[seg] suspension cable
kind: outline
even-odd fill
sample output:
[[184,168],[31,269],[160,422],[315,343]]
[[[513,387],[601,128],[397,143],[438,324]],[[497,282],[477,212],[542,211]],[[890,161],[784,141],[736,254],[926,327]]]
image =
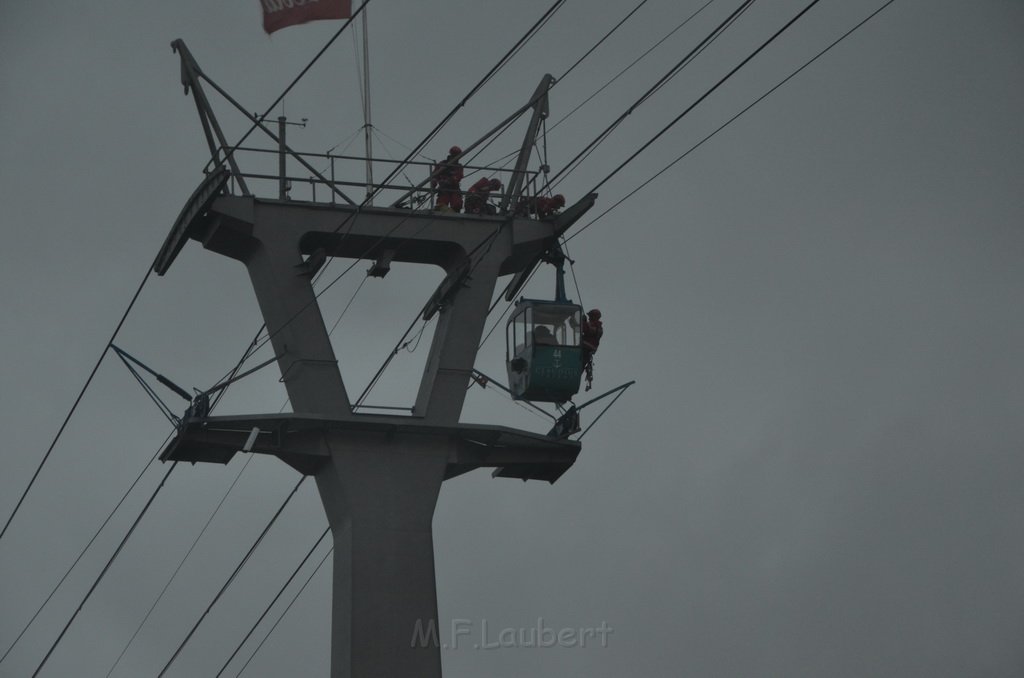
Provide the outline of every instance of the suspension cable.
[[649,99],[678,74],[707,47],[711,44],[721,35],[752,5],[755,0],[744,0],[737,8],[719,24],[699,43],[674,65],[586,146],[575,157],[553,176],[549,179],[549,184],[556,185],[560,177],[569,173],[599,145],[608,138],[619,125],[641,105]]
[[250,655],[235,677],[238,678],[244,671],[287,614],[326,561],[329,556],[333,553],[335,547],[331,546],[331,548],[327,551],[318,564],[292,598],[270,629]]
[[707,0],[707,2],[691,14],[662,38],[640,55],[583,101],[578,104],[565,115],[552,125],[550,129],[552,131],[617,80],[673,35],[684,27],[715,0]]
[[14,518],[19,511],[26,497],[36,481],[81,401],[92,382],[94,377],[139,297],[153,270],[151,265],[143,277],[117,324],[109,339],[106,343],[83,385],[41,460],[0,531],[1,541]]
[[567,238],[566,242],[573,239],[617,207],[685,158],[732,123],[788,82],[892,4],[896,0],[889,0],[864,19],[843,34],[802,65],[722,124],[648,179],[642,183]]
[[589,56],[603,43],[619,28],[640,9],[649,0],[641,0],[627,15],[616,24],[599,40],[557,79],[560,81],[565,78]]
[[325,538],[330,530],[329,525],[322,533],[272,599],[242,639],[217,673],[215,678],[219,678],[241,650],[245,644],[263,621],[291,583],[299,573]]
[[191,639],[202,622],[236,577],[242,568],[250,558],[297,491],[302,484],[309,476],[303,475],[293,488],[266,526],[209,604],[159,673],[157,678],[162,678],[179,655],[187,643]]
[[[76,617],[113,563],[134,531],[136,527],[177,464],[176,461],[170,468],[159,485],[155,489],[139,514],[100,574],[95,578],[94,582],[50,649],[37,671],[42,668],[73,622]],[[154,461],[161,450],[174,433],[168,435],[140,474],[108,515],[94,535],[81,551],[73,563],[6,652],[0,662],[5,658],[17,643],[79,562],[135,486]],[[227,376],[236,372],[247,357],[263,328],[261,328],[240,361]],[[222,389],[211,405],[210,410],[212,411],[226,391]]]
[[66,571],[19,633],[11,644],[0,658],[0,665],[4,661],[45,607],[64,583],[106,526],[107,526],[114,515],[137,485],[156,459],[163,446],[171,438],[168,436],[139,473],[129,487],[92,536]]
[[120,542],[112,555],[108,560],[80,603],[49,648],[42,660],[33,673],[32,678],[36,677],[43,668],[88,600],[96,589],[116,559],[152,504],[160,490],[176,467],[178,462],[174,462],[165,474],[145,505]]
[[731,70],[692,104],[688,107],[660,131],[624,161],[596,185],[591,191],[596,191],[676,124],[685,116],[721,86],[725,82],[754,58],[818,3],[821,0],[812,0],[808,5],[764,42],[752,53]]
[[239,471],[196,537],[151,605],[107,673],[106,678],[110,677],[116,669],[136,638],[143,628],[184,565],[211,524],[225,502],[237,484],[242,475],[254,457],[250,455]]

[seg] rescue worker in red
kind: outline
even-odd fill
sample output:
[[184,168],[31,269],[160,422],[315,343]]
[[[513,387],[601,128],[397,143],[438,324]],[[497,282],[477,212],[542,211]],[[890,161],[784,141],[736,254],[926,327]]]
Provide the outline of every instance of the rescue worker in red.
[[430,180],[431,187],[437,191],[437,196],[435,210],[440,211],[449,211],[458,212],[462,211],[463,201],[460,185],[464,175],[463,167],[458,161],[458,156],[463,152],[459,146],[452,146],[446,160],[436,164],[432,169]]
[[531,206],[531,212],[536,214],[538,218],[543,218],[551,216],[557,213],[565,204],[565,198],[560,193],[550,197],[536,197]]
[[496,208],[488,202],[491,191],[500,191],[502,187],[502,182],[495,178],[481,178],[468,189],[465,204],[467,214],[496,214]]
[[521,216],[534,215],[541,219],[552,216],[557,213],[565,204],[565,198],[560,193],[550,197],[539,196],[528,199],[524,198],[520,202],[517,209],[517,214]]
[[602,312],[596,308],[591,310],[582,318],[581,327],[581,342],[583,366],[585,371],[587,384],[585,391],[591,390],[593,378],[593,356],[599,346],[603,333]]

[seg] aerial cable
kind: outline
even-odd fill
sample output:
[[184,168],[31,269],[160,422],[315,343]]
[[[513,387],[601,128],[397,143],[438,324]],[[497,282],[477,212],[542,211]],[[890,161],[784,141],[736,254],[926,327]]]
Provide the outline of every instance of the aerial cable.
[[157,678],[164,676],[210,611],[233,581],[255,551],[301,485],[309,476],[303,475],[293,488],[289,494],[231,574],[177,648],[158,675]]
[[94,377],[140,295],[152,272],[152,266],[150,266],[143,277],[116,326],[110,338],[105,345],[57,432],[44,455],[19,498],[0,532],[0,539],[2,539],[15,516],[20,509],[26,497],[36,481],[43,467],[46,463],[91,383]]
[[655,94],[708,46],[718,38],[736,20],[752,5],[755,0],[745,0],[709,34],[648,89],[567,164],[549,179],[549,183],[554,186],[562,176],[572,171],[600,144],[609,137],[614,130],[641,105]]
[[43,668],[88,600],[96,589],[131,536],[152,504],[160,490],[176,467],[178,462],[174,462],[167,471],[143,508],[132,524],[127,532],[118,545],[113,554],[108,560],[80,603],[48,650],[44,657],[31,676],[35,678]]
[[402,348],[402,343],[420,320],[422,312],[418,313],[413,321],[403,334],[391,352],[377,371],[369,383],[364,389],[353,406],[354,409],[360,406],[365,398],[376,384],[390,363]]
[[369,278],[368,274],[362,280],[339,315],[337,319],[328,332],[328,336],[332,335],[351,306],[363,286]]
[[219,678],[224,672],[265,618],[276,603],[284,593],[287,588],[299,573],[325,538],[330,530],[329,525],[301,560],[299,564],[281,587],[256,620],[217,673],[215,678]]
[[584,304],[582,296],[575,272],[574,265],[574,260],[570,257],[567,246],[567,240],[563,238],[562,241],[562,248],[565,254],[566,259],[569,264],[570,271],[577,294],[577,303],[581,306],[585,305]]
[[111,676],[130,647],[176,578],[181,569],[190,556],[230,494],[237,484],[242,474],[254,457],[250,455],[241,468],[198,534],[195,538],[185,554],[181,559],[168,580],[149,608],[107,673],[106,678]]
[[[120,553],[137,526],[155,499],[157,494],[164,485],[171,472],[178,465],[175,461],[153,492],[112,555],[61,632],[36,671],[38,673],[70,627],[76,617]],[[16,639],[15,645],[57,590],[84,555],[86,551],[113,516],[146,471],[151,466],[157,455],[173,434],[167,436],[154,455],[114,508],[62,578]],[[222,389],[210,407],[211,412],[226,391]],[[241,360],[228,375],[229,376],[237,372],[241,365]],[[253,344],[250,344],[243,359],[250,353]],[[4,653],[5,658],[15,644]],[[262,327],[254,338],[254,342],[261,332]]]
[[460,101],[427,135],[393,171],[383,180],[382,184],[388,184],[394,177],[400,168],[406,164],[428,144],[472,97],[511,60],[526,43],[534,36],[561,7],[566,0],[556,0],[553,4],[528,30],[517,42],[470,90]]
[[707,0],[707,2],[690,15],[663,37],[639,56],[583,101],[578,104],[565,115],[556,122],[552,124],[551,130],[553,130],[608,87],[673,35],[684,27],[715,0]]
[[567,76],[616,31],[620,27],[640,9],[649,0],[641,0],[629,13],[614,26],[596,43],[558,78],[558,82],[562,80]]
[[[66,580],[104,529],[127,498],[156,459],[163,446],[162,443],[137,476],[130,486],[104,520],[51,591],[0,658],[0,663],[2,663],[20,640]],[[170,441],[170,435],[164,442]]]
[[566,242],[576,237],[623,202],[630,198],[693,152],[759,103],[780,88],[805,69],[894,2],[896,0],[888,0],[886,3],[819,52],[813,57],[717,128],[688,149],[659,171],[616,202],[567,238]]
[[745,65],[755,57],[805,14],[821,0],[813,0],[805,8],[763,43],[753,52],[722,78],[653,137],[632,154],[594,187],[591,191],[596,191],[682,119],[687,114],[702,102]]
[[326,561],[329,556],[333,553],[335,547],[331,546],[321,559],[316,567],[297,591],[281,614],[251,654],[235,676],[237,678],[241,675],[262,647],[266,641],[284,618]]

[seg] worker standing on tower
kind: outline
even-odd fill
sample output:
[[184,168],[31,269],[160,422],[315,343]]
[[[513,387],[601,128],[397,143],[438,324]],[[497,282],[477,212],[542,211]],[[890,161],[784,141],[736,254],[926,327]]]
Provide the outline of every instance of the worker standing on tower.
[[602,312],[596,308],[591,310],[582,318],[581,327],[581,341],[583,365],[586,375],[587,386],[585,390],[589,391],[592,387],[593,375],[593,356],[599,346],[603,333]]
[[462,152],[460,146],[452,146],[447,159],[433,166],[430,180],[431,186],[437,191],[436,211],[447,211],[460,212],[463,204],[460,183],[464,174],[463,166],[457,161]]

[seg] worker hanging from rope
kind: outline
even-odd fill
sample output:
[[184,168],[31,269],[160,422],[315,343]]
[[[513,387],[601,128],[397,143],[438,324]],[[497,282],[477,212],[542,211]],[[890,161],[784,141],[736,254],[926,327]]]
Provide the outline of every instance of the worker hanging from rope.
[[502,190],[502,182],[495,178],[481,178],[468,189],[466,196],[465,205],[467,214],[486,214],[493,215],[497,213],[496,207],[489,203],[490,193]]
[[462,152],[460,146],[451,146],[447,159],[433,166],[430,179],[431,187],[437,191],[435,210],[445,212],[449,211],[458,212],[462,211],[463,202],[460,183],[464,175],[463,166],[457,161]]
[[593,357],[599,346],[603,333],[602,312],[596,308],[591,310],[582,318],[581,327],[581,337],[582,359],[587,381],[586,391],[591,390],[593,378]]

